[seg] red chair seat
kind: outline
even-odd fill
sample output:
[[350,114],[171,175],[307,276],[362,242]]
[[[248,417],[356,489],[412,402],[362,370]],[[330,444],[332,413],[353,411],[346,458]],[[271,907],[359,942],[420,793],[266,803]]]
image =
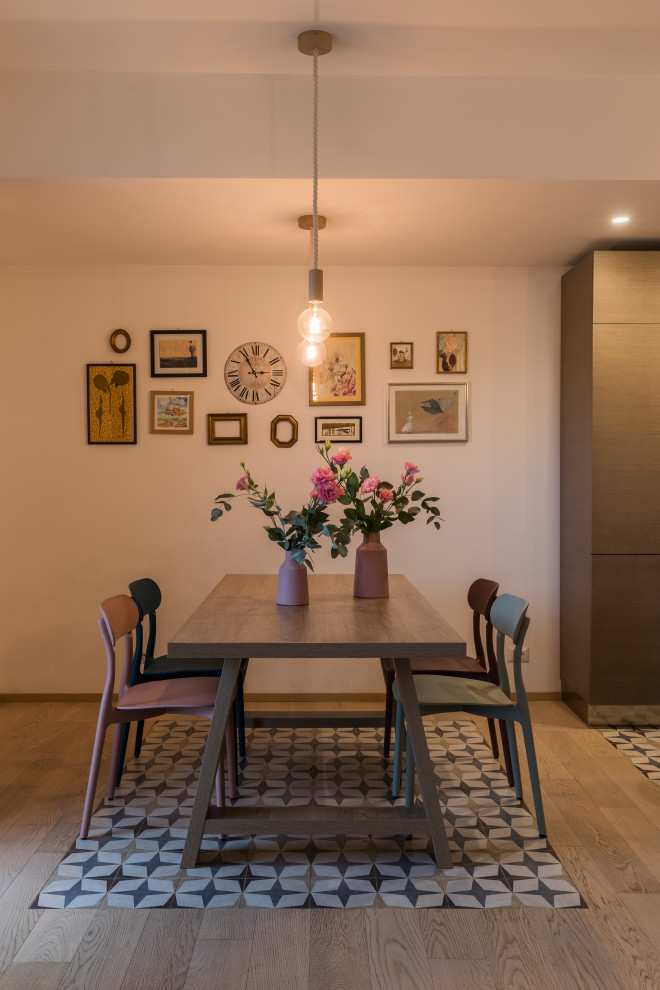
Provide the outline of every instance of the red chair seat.
[[[486,675],[486,670],[476,657],[445,657],[443,658],[410,658],[411,669],[413,674],[441,674],[446,672],[455,673],[464,673],[468,675]],[[385,670],[389,672],[394,672],[394,661],[390,659],[383,659],[382,663]]]
[[138,709],[149,707],[213,708],[218,690],[219,677],[190,677],[170,680],[158,680],[141,682],[129,687],[117,703],[117,709]]

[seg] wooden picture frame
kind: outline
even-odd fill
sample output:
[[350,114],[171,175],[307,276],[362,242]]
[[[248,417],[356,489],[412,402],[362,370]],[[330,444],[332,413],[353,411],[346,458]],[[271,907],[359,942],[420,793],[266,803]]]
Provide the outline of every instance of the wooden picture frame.
[[467,331],[437,331],[436,338],[436,348],[437,374],[466,374],[468,366],[467,361]]
[[115,364],[100,363],[87,365],[87,444],[133,444],[137,443],[136,418],[136,364]]
[[409,341],[407,342],[390,342],[390,369],[396,370],[413,369],[413,342]]
[[247,413],[228,413],[226,414],[207,414],[207,436],[209,445],[248,444],[248,422]]
[[365,368],[365,333],[336,333],[330,335],[325,342],[327,356],[322,364],[309,370],[309,406],[331,406],[366,405]]
[[173,435],[182,434],[192,434],[194,429],[194,393],[187,391],[166,391],[150,391],[150,433],[155,434]]
[[315,443],[324,443],[327,439],[334,443],[362,443],[362,416],[326,416],[315,418]]
[[388,384],[387,409],[387,443],[444,442],[466,442],[468,438],[468,383],[443,384],[433,383],[417,383],[413,384]]
[[150,338],[151,377],[207,377],[206,330],[151,330]]
[[[298,440],[298,422],[292,415],[277,415],[271,422],[270,440],[277,448],[289,448],[295,445]],[[288,439],[284,440],[280,438],[279,434],[281,425],[288,426],[290,431]]]

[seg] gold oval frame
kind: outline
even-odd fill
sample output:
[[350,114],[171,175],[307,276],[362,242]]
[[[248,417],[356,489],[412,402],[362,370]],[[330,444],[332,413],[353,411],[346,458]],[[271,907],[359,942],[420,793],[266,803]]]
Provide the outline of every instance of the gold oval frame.
[[[293,446],[298,440],[298,422],[292,415],[279,415],[271,421],[271,434],[270,438],[273,444],[280,448],[288,448]],[[288,423],[291,427],[291,436],[289,440],[285,441],[278,439],[278,427],[283,423]]]
[[[129,350],[131,346],[131,338],[128,332],[123,329],[115,329],[110,336],[110,346],[116,353],[123,354]],[[124,338],[125,346],[123,347],[118,346],[117,341],[120,336]]]

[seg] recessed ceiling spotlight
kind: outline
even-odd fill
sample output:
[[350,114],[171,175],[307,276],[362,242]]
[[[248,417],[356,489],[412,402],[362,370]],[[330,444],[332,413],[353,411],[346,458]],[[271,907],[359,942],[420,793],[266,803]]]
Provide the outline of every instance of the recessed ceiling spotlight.
[[613,217],[611,222],[617,224],[621,224],[626,223],[631,219],[627,216],[616,216],[618,217]]

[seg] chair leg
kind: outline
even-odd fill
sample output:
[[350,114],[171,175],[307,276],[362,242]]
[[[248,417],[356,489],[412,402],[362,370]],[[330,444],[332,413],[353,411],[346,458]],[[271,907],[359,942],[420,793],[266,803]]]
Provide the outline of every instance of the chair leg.
[[117,723],[115,727],[110,771],[108,785],[107,796],[110,801],[114,798],[115,784],[118,770],[122,736],[122,729],[123,727],[121,723]]
[[130,728],[130,723],[125,723],[121,726],[122,732],[120,754],[115,783],[116,788],[120,786],[126,755],[127,746]]
[[90,823],[94,806],[95,796],[107,727],[105,721],[100,719],[98,723],[96,733],[85,802],[81,826],[80,838],[87,838]]
[[385,715],[383,753],[385,759],[389,759],[390,751],[392,725],[393,705],[394,700],[392,691],[395,674],[394,671],[384,671],[386,696]]
[[499,759],[499,750],[496,731],[495,726],[495,721],[489,717],[488,721],[489,735],[490,733],[491,748],[495,759]]
[[236,752],[234,747],[235,741],[233,710],[230,708],[228,720],[225,735],[225,748],[227,756],[227,765],[228,793],[230,798],[235,799],[237,796],[237,773]]
[[216,801],[217,807],[221,808],[225,806],[225,792],[224,769],[224,752],[221,750],[216,776]]
[[244,673],[242,670],[238,678],[237,685],[237,689],[235,706],[236,710],[236,722],[238,741],[238,751],[241,758],[245,758],[246,753],[245,732],[244,699]]
[[136,733],[135,745],[134,750],[134,755],[136,758],[140,756],[144,727],[144,721],[140,720],[137,724]]
[[402,703],[396,702],[396,711],[395,744],[392,776],[392,795],[395,799],[399,794],[401,778],[402,747],[403,743],[404,721],[404,715]]
[[509,786],[513,787],[514,783],[513,770],[507,730],[507,724],[505,720],[499,720],[500,732],[504,762]]
[[506,720],[506,726],[513,772],[515,794],[518,800],[522,800],[522,788],[519,764],[519,760],[517,746],[515,731],[515,723],[511,720]]
[[406,807],[411,808],[414,803],[414,790],[415,768],[414,756],[410,736],[408,733],[406,740]]
[[524,740],[531,786],[539,833],[539,837],[545,837],[547,834],[536,755],[531,723],[528,718],[521,718],[521,723]]

